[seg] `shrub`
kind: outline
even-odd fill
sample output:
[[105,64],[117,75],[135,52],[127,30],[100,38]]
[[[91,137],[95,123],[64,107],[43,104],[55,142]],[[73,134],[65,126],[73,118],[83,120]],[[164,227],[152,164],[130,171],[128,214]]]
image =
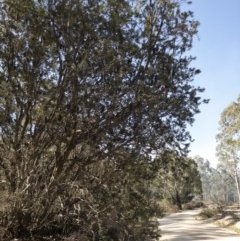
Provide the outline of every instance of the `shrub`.
[[212,218],[212,217],[216,216],[219,212],[219,210],[215,208],[206,208],[208,209],[203,209],[199,214],[200,217],[204,219]]

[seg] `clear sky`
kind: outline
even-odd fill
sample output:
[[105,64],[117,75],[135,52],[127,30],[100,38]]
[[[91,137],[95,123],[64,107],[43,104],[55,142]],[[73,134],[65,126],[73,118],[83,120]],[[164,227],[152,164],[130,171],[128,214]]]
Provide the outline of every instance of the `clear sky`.
[[194,0],[190,8],[194,13],[195,17],[200,23],[198,36],[199,40],[195,39],[191,54],[197,57],[194,66],[202,70],[202,73],[195,78],[195,85],[207,88],[203,96],[210,99],[210,104],[200,106],[201,113],[197,115],[194,125],[189,130],[194,140],[190,148],[190,156],[200,155],[205,159],[209,160],[214,167],[218,161],[215,155],[216,142],[215,137],[218,132],[218,123],[220,119],[221,112],[233,101],[235,101],[240,93],[240,6],[240,0]]

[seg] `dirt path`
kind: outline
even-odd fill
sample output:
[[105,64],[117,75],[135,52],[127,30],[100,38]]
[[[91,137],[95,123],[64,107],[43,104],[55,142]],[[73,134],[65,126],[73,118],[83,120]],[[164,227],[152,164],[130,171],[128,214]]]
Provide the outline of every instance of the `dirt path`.
[[196,220],[194,216],[201,211],[197,210],[189,210],[187,211],[180,212],[171,215],[159,220],[160,228],[162,231],[162,237],[159,239],[162,241],[182,241],[189,240],[193,241],[197,240],[198,241],[202,240],[209,241],[240,241],[240,236],[235,233],[225,229],[220,228],[216,226],[205,221]]

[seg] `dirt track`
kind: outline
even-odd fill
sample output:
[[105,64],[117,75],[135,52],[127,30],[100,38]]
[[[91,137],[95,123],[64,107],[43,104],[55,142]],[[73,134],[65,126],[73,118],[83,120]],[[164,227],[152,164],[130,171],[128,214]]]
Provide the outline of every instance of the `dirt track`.
[[198,241],[202,240],[207,241],[213,241],[211,240],[218,241],[216,240],[223,241],[240,241],[240,236],[235,233],[225,229],[220,228],[216,226],[205,221],[196,220],[194,216],[201,211],[198,210],[190,210],[186,211],[180,212],[171,215],[159,220],[160,228],[162,231],[162,237],[159,239],[162,241],[182,241],[189,240],[193,241],[197,240]]

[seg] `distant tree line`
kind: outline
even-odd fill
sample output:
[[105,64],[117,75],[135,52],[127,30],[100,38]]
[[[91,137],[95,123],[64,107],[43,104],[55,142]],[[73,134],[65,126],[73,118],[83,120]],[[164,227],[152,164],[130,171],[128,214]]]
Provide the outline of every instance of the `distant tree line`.
[[204,200],[212,200],[221,203],[240,203],[240,173],[239,169],[240,157],[240,96],[238,96],[237,100],[229,104],[222,112],[219,123],[219,132],[216,137],[217,143],[216,152],[218,159],[217,167],[215,168],[211,167],[209,161],[202,158],[198,156],[194,158],[198,165],[201,176],[202,183],[203,187],[203,194]]

